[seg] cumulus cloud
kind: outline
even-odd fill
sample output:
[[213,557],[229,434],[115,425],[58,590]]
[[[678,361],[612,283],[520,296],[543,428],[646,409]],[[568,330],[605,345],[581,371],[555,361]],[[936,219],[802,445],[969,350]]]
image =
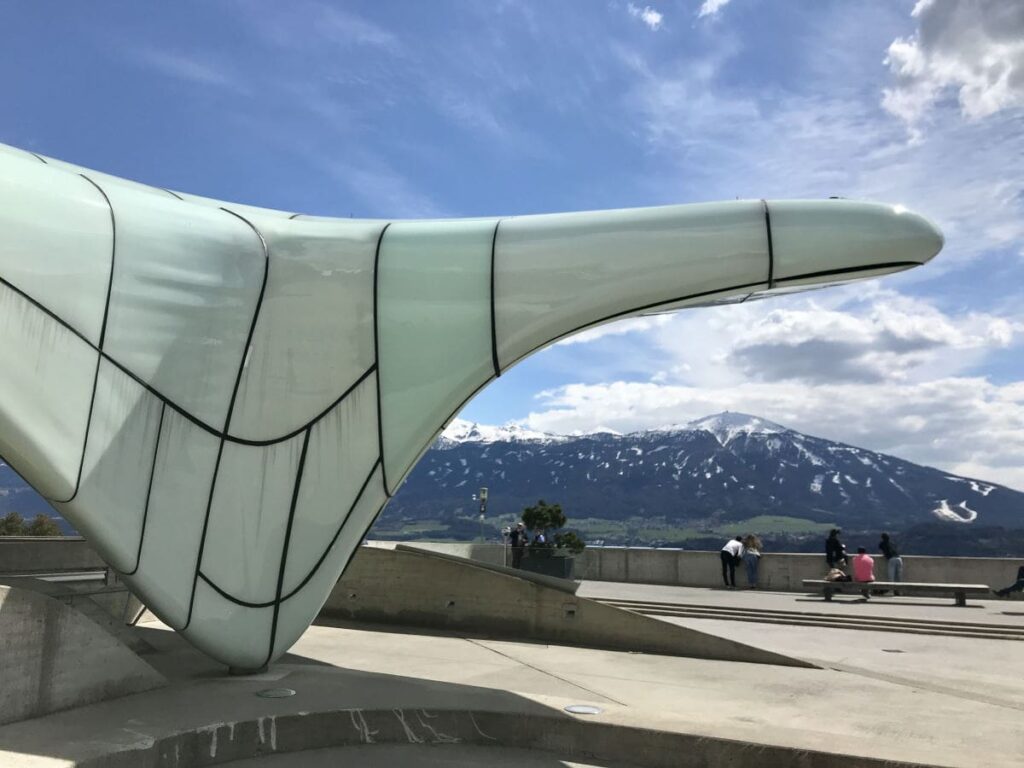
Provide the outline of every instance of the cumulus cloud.
[[589,343],[605,337],[644,331],[663,326],[672,321],[671,315],[656,315],[647,317],[632,318],[602,325],[570,336],[558,343],[559,347],[577,344]]
[[923,302],[889,295],[888,300],[874,303],[866,314],[820,308],[813,305],[804,309],[775,309],[754,322],[729,352],[728,362],[749,378],[770,381],[802,380],[813,383],[906,381],[923,369],[949,368],[949,358],[956,357],[961,365],[976,358],[973,353],[1009,346],[1017,329],[1007,319],[983,314],[974,314],[954,320]]
[[712,17],[718,14],[720,10],[728,4],[731,0],[704,0],[697,14],[698,18]]
[[883,91],[883,107],[913,126],[941,101],[954,94],[964,117],[975,119],[985,117],[1005,109],[1024,106],[1024,3],[1004,0],[919,0],[911,13],[918,23],[918,29],[912,36],[898,38],[890,44],[885,62],[896,77],[896,85]]
[[835,195],[903,204],[936,220],[947,237],[947,248],[928,270],[948,270],[995,248],[1017,246],[1024,237],[1024,201],[1020,181],[1024,176],[1024,134],[1013,114],[1000,114],[978,124],[955,119],[934,124],[926,142],[908,146],[904,125],[889,118],[880,108],[851,97],[843,89],[822,87],[809,94],[778,92],[766,101],[747,92],[717,87],[716,74],[730,58],[720,53],[709,59],[687,61],[665,70],[631,66],[638,77],[627,104],[636,113],[650,151],[663,158],[666,200],[700,200],[742,197],[820,198]]
[[753,413],[803,432],[893,454],[916,462],[1024,489],[1024,471],[1020,459],[1024,452],[1024,402],[1007,395],[1006,389],[981,378],[951,378],[919,383],[882,386],[857,383],[820,385],[749,382],[728,388],[712,389],[675,384],[623,381],[599,384],[573,384],[539,394],[542,407],[524,419],[530,428],[557,433],[587,430],[598,423],[622,432],[688,421],[716,412],[730,410]]
[[639,7],[631,2],[627,4],[627,9],[630,15],[640,20],[653,31],[657,30],[661,27],[663,20],[663,14],[649,6]]
[[988,355],[1024,340],[1024,321],[980,313],[948,314],[925,301],[877,288],[782,300],[775,309],[750,304],[676,315],[646,334],[669,365],[646,381],[615,381],[597,384],[571,384],[538,394],[539,407],[524,420],[531,428],[554,432],[586,431],[599,424],[624,432],[686,421],[724,410],[754,413],[811,434],[887,452],[944,469],[1024,488],[1024,382],[995,384],[975,372]]

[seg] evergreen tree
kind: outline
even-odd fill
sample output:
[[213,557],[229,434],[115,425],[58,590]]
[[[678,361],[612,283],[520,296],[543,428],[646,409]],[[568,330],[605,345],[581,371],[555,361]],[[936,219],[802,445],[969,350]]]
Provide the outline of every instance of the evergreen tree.
[[44,514],[38,514],[28,525],[25,534],[31,536],[60,536],[61,532],[59,527],[53,519]]
[[0,536],[20,536],[25,535],[25,526],[23,517],[18,512],[10,512],[0,520]]

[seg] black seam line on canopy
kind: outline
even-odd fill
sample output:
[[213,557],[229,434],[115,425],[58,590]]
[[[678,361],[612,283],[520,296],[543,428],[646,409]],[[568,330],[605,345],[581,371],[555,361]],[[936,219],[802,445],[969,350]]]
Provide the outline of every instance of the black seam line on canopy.
[[151,496],[158,457],[166,407],[166,403],[161,403],[160,417],[154,447],[153,456],[144,505],[144,509],[135,565],[131,570],[124,571],[123,575],[130,576],[136,574],[140,566],[142,550],[146,531]]
[[300,213],[294,213],[288,217],[288,220],[293,220],[300,216],[304,215]]
[[[590,327],[618,318],[662,306],[721,293],[727,293],[767,285],[762,282],[749,283],[710,290],[657,302],[613,314],[579,326],[550,339],[524,353],[504,367],[505,371],[532,353],[561,339]],[[879,269],[910,268],[923,265],[919,262],[907,261],[903,262],[891,262],[836,269],[802,274],[784,278],[775,278],[775,284],[819,277],[846,275],[854,275],[861,272],[871,272]]]
[[317,573],[344,529],[352,513],[361,500],[370,481],[382,463],[377,459],[372,466],[348,510],[331,539],[318,559],[301,582],[285,595],[279,595],[278,599],[264,602],[254,602],[242,600],[225,591],[215,583],[205,574],[200,571],[200,578],[223,598],[233,603],[250,608],[266,608],[288,600],[302,590]]
[[268,653],[263,665],[269,664],[274,655],[278,619],[280,608],[283,583],[296,507],[301,485],[310,437],[311,429],[307,429],[305,433],[299,459],[283,544],[281,555],[270,635]]
[[246,340],[242,349],[232,393],[228,405],[222,435],[219,440],[213,475],[210,486],[196,561],[186,621],[183,630],[189,628],[194,606],[196,587],[204,553],[209,521],[222,458],[226,441],[225,436],[230,426],[238,391],[249,354],[255,329],[258,321],[268,279],[270,258],[266,241],[262,234],[250,221],[238,214],[225,208],[220,208],[226,213],[237,218],[249,227],[257,237],[263,250],[264,268],[261,286],[253,312]]
[[49,165],[45,158],[38,154],[32,151],[28,150],[23,150],[32,155],[43,163]]
[[849,268],[840,268],[820,271],[776,279],[775,283],[789,282],[820,277],[837,276],[862,272],[868,272],[883,269],[904,269],[924,265],[920,262],[908,261],[896,261]]
[[85,174],[78,175],[98,191],[106,203],[109,211],[111,226],[111,257],[105,301],[98,344],[94,349],[98,352],[84,436],[81,456],[75,486],[69,498],[61,500],[50,500],[55,503],[71,503],[76,497],[80,489],[94,408],[100,368],[103,357],[103,349],[109,312],[114,274],[117,245],[116,230],[116,222],[113,208],[109,198],[100,186]]
[[180,201],[185,201],[180,195],[173,191],[167,188],[159,188],[163,190],[162,191],[166,192]]
[[257,440],[235,437],[207,424],[164,395],[110,355],[101,351],[78,330],[48,308],[0,276],[0,285],[9,289],[70,332],[139,385],[177,413],[207,433],[218,439],[222,438],[231,443],[252,446],[266,446],[289,440],[320,421],[336,407],[356,388],[376,370],[376,364],[372,364],[343,392],[331,403],[309,421],[286,434],[273,438]]
[[380,256],[382,244],[385,234],[390,226],[390,222],[383,227],[378,237],[375,253],[373,279],[373,310],[374,354],[375,364],[379,367],[376,379],[378,440],[379,457],[382,473],[382,480],[385,494],[389,499],[391,495],[388,488],[386,469],[384,464],[383,425],[382,419],[381,396],[380,355],[379,342],[379,309],[378,305]]
[[501,219],[499,218],[495,223],[491,246],[490,261],[490,313],[492,360],[492,364],[495,378],[501,377],[501,370],[498,356],[497,335],[496,331],[495,280],[496,252],[496,243]]
[[774,276],[774,252],[770,213],[767,200],[762,199],[762,201],[767,240],[768,254],[768,290],[772,289],[775,283]]

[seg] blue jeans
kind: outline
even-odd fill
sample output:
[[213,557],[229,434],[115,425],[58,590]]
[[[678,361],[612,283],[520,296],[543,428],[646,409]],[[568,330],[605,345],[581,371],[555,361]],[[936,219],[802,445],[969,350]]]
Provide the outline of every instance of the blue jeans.
[[756,586],[758,581],[758,568],[760,556],[749,553],[745,553],[743,557],[746,570],[746,574],[748,583],[753,586]]
[[893,582],[898,582],[902,581],[903,563],[902,558],[897,556],[898,557],[891,558],[887,561],[888,581]]

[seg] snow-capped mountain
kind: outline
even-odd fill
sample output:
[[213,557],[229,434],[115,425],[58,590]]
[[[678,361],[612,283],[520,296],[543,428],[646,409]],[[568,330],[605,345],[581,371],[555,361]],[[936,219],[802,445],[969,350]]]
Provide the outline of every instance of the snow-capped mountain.
[[[654,519],[705,529],[766,514],[839,525],[849,529],[903,529],[923,523],[942,523],[964,533],[981,525],[1024,529],[1024,493],[976,479],[956,476],[881,453],[806,435],[759,417],[738,413],[721,413],[688,423],[626,434],[603,429],[584,435],[552,435],[512,424],[497,428],[455,419],[419,463],[385,510],[385,518],[394,521],[436,520],[441,514],[475,513],[474,495],[482,485],[489,487],[489,513],[517,513],[540,498],[561,503],[570,517],[613,520]],[[0,460],[0,515],[14,509],[28,517],[40,511],[57,514]]]
[[902,527],[927,522],[1024,527],[1024,493],[975,479],[960,477],[877,452],[806,435],[759,417],[738,413],[720,413],[691,422],[623,435],[605,431],[573,436],[545,434],[514,425],[487,427],[456,419],[418,465],[390,504],[387,515],[408,518],[435,516],[439,510],[472,507],[471,497],[481,485],[489,487],[491,512],[515,512],[541,498],[560,501],[572,517],[600,518],[659,517],[678,521],[741,520],[760,515],[781,515],[851,527]]

